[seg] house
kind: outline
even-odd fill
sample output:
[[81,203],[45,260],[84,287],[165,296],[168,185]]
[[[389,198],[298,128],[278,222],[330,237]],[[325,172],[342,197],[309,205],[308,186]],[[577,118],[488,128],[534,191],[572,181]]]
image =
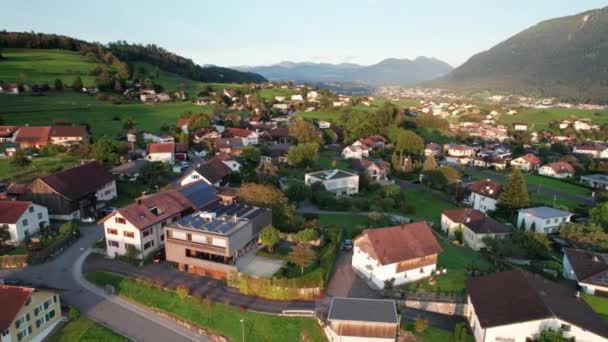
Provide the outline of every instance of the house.
[[362,167],[373,181],[379,182],[383,182],[388,180],[387,175],[387,166],[385,161],[380,159],[371,159],[369,160],[365,159],[361,161]]
[[220,134],[217,130],[210,128],[199,128],[193,133],[192,140],[194,143],[198,144],[205,140],[214,140],[220,138],[221,138],[221,132]]
[[518,213],[517,226],[526,230],[529,230],[544,234],[548,234],[559,233],[560,226],[569,222],[573,214],[569,212],[549,207],[544,206],[534,208],[520,209]]
[[580,181],[581,183],[591,187],[591,188],[601,190],[608,190],[608,176],[603,174],[593,174],[589,175],[581,176]]
[[327,170],[309,173],[305,173],[305,184],[309,186],[316,183],[322,183],[327,191],[334,193],[338,196],[345,195],[350,195],[358,193],[359,187],[359,176],[356,174],[337,169]]
[[87,217],[95,217],[97,209],[102,207],[104,203],[117,197],[116,182],[111,174],[100,164],[96,162],[91,162],[38,178],[30,185],[20,199],[33,202],[48,208],[50,219],[71,220]]
[[265,138],[267,140],[277,144],[287,144],[289,141],[289,128],[285,126],[281,126],[283,127],[278,127],[270,129],[271,130],[266,131]]
[[400,318],[397,310],[395,301],[382,299],[350,298],[334,297],[331,302],[327,318],[327,325],[324,330],[329,342],[395,342],[399,330]]
[[0,285],[0,303],[2,303],[2,310],[0,310],[0,329],[2,342],[20,341],[24,342],[29,341],[44,341],[53,331],[62,320],[61,304],[58,290],[45,288],[38,288],[23,286]]
[[177,126],[183,133],[188,134],[189,134],[189,130],[190,118],[188,117],[184,117],[186,118],[178,118],[177,122]]
[[596,159],[608,159],[608,147],[600,144],[596,144],[594,145],[575,145],[573,148],[573,153],[576,154],[588,155],[589,156]]
[[163,143],[174,143],[175,141],[174,137],[169,135],[156,135],[151,133],[145,132],[144,131],[142,136],[144,141],[144,142]]
[[21,148],[38,148],[47,145],[49,140],[49,135],[51,128],[50,126],[21,126],[16,133],[15,141],[19,146]]
[[295,94],[291,96],[291,102],[294,103],[303,103],[304,101],[304,99],[302,95],[298,94]]
[[182,186],[195,182],[201,181],[201,180],[210,185],[219,186],[225,186],[228,182],[228,177],[232,171],[231,168],[218,158],[213,158],[208,162],[186,172],[177,182]]
[[513,123],[513,127],[514,131],[519,132],[523,131],[527,131],[529,127],[529,124],[527,123]]
[[165,250],[167,261],[176,263],[180,271],[226,280],[230,273],[239,272],[239,258],[252,249],[256,248],[259,236],[263,229],[272,224],[272,213],[270,209],[254,207],[236,203],[226,204],[215,202],[193,213],[167,225],[163,230],[166,237]]
[[532,153],[529,153],[514,159],[510,163],[511,167],[516,167],[523,171],[530,171],[537,170],[541,164],[541,160]]
[[134,180],[138,178],[142,169],[148,164],[148,161],[143,159],[139,159],[137,160],[133,160],[114,167],[110,169],[110,173],[115,177],[120,180]]
[[376,287],[381,289],[385,287],[385,282],[394,279],[393,285],[401,285],[428,277],[436,270],[437,256],[443,250],[426,222],[418,222],[410,224],[381,228],[371,230],[367,229],[353,241],[354,247],[352,262],[353,269]]
[[366,146],[362,145],[350,145],[343,149],[342,153],[342,157],[345,159],[362,159],[365,157],[369,157],[369,150]]
[[469,201],[472,205],[474,209],[479,210],[484,213],[496,210],[496,205],[499,197],[502,191],[502,186],[488,179],[475,182],[469,185],[468,188],[471,192],[469,197]]
[[440,145],[432,142],[425,144],[425,148],[424,152],[425,156],[434,155],[432,156],[437,156],[441,154],[442,153],[442,149]]
[[20,93],[19,85],[17,84],[0,84],[0,93],[5,94],[7,94],[16,95]]
[[443,148],[447,151],[447,155],[453,157],[461,158],[462,157],[474,157],[476,153],[476,152],[475,148],[465,145],[460,144],[460,145],[449,144]]
[[317,122],[319,129],[327,129],[331,127],[331,122],[322,120],[321,120]]
[[10,143],[15,141],[15,134],[17,131],[19,127],[17,126],[4,126],[0,125],[0,143]]
[[217,201],[214,189],[203,182],[199,181],[174,190],[155,193],[137,198],[134,202],[111,213],[98,222],[103,224],[107,248],[106,252],[109,257],[113,258],[119,255],[125,255],[130,247],[138,249],[138,258],[144,258],[160,248],[165,242],[163,227],[209,204]]
[[510,230],[505,226],[482,212],[471,208],[461,208],[459,209],[443,210],[441,218],[441,226],[443,231],[448,232],[448,235],[453,236],[455,232],[461,229],[463,241],[467,246],[476,251],[486,247],[484,240],[485,238],[499,239],[503,238],[510,234]]
[[0,227],[5,227],[9,234],[8,242],[16,245],[21,243],[26,237],[30,237],[40,231],[40,229],[49,225],[49,217],[47,208],[29,201],[0,201]]
[[563,263],[563,274],[564,278],[577,281],[579,287],[587,294],[594,295],[608,296],[608,255],[604,255],[583,250],[570,248],[564,248]]
[[217,151],[234,155],[241,155],[243,148],[243,144],[242,139],[238,138],[219,138],[214,140],[214,144]]
[[243,146],[256,145],[258,144],[258,140],[259,136],[257,132],[247,129],[228,127],[230,128],[226,128],[227,135],[232,138],[241,138]]
[[167,163],[172,165],[179,161],[183,161],[187,159],[187,155],[188,145],[184,143],[151,143],[147,145],[147,160],[151,162],[160,162]]
[[309,102],[315,102],[320,96],[319,92],[315,91],[309,91],[308,93],[307,91],[306,97]]
[[552,162],[545,165],[539,168],[538,173],[541,175],[547,176],[555,178],[562,179],[566,178],[573,177],[575,173],[575,168],[568,163],[563,161],[559,161],[557,162]]
[[467,279],[465,283],[467,291],[467,304],[468,310],[466,317],[476,342],[484,342],[507,341],[522,342],[536,340],[544,329],[562,329],[566,337],[575,337],[578,342],[591,342],[608,341],[608,324],[593,311],[590,306],[575,295],[574,291],[537,275],[518,269]]
[[67,147],[74,145],[81,144],[89,142],[89,136],[87,131],[86,126],[68,125],[63,125],[59,126],[51,126],[49,133],[50,143]]
[[287,155],[292,144],[286,143],[279,143],[277,144],[272,144],[264,145],[261,150],[261,154],[260,159],[262,161],[274,163],[284,164],[288,164]]
[[230,168],[232,172],[240,172],[242,166],[235,157],[229,154],[223,153],[218,153],[215,158],[221,160],[224,164]]

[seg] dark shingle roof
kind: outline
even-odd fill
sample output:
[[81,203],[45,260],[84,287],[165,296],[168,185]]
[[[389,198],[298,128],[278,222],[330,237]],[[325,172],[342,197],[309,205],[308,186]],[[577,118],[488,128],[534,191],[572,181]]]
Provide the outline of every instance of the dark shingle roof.
[[197,168],[194,170],[197,172],[212,184],[213,184],[221,180],[225,177],[231,173],[231,169],[225,164],[220,160],[214,157],[213,159]]
[[208,204],[217,200],[216,192],[212,187],[203,181],[198,181],[200,182],[191,183],[176,190],[193,204],[195,208],[200,208]]
[[606,260],[604,256],[583,250],[569,248],[565,248],[564,252],[576,276],[579,281],[584,281],[589,278],[603,272],[608,272],[608,260]]
[[93,193],[113,180],[112,174],[107,171],[102,165],[97,162],[91,162],[39,178],[39,180],[46,184],[58,193],[71,200],[76,200],[88,194]]
[[354,298],[345,298],[335,297],[332,300],[328,316],[328,320],[340,320],[366,322],[391,323],[398,323],[399,319],[397,314],[395,301],[391,300],[366,299]]

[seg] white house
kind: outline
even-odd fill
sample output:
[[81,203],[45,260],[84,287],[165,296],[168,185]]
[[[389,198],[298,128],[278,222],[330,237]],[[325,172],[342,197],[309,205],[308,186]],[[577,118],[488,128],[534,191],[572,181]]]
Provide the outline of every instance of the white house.
[[9,241],[14,244],[20,244],[27,236],[31,236],[39,232],[41,227],[46,227],[49,223],[49,217],[47,208],[29,201],[0,201],[0,227],[5,227],[8,231],[10,236]]
[[232,172],[240,172],[242,166],[240,162],[233,156],[229,154],[221,152],[217,154],[215,158],[221,160],[224,164],[230,168]]
[[531,171],[536,170],[540,166],[541,160],[533,154],[529,153],[514,159],[510,163],[511,167],[518,168],[523,171]]
[[573,177],[575,173],[575,169],[567,162],[560,161],[556,162],[549,163],[539,168],[538,173],[541,175],[547,176],[555,178],[562,179],[566,178]]
[[470,184],[468,188],[471,192],[469,197],[469,201],[473,207],[475,209],[479,210],[484,213],[491,211],[496,210],[496,205],[499,197],[502,191],[502,187],[501,185],[489,180],[482,180]]
[[593,174],[589,175],[581,176],[580,181],[582,183],[594,189],[607,190],[608,190],[608,176],[603,174]]
[[187,156],[187,144],[177,143],[151,143],[147,145],[147,154],[146,159],[152,162],[161,162],[166,163],[173,164],[177,161],[186,160]]
[[600,159],[608,159],[608,147],[603,145],[598,144],[596,145],[575,145],[573,148],[573,154],[580,154],[587,155],[593,158]]
[[482,212],[471,208],[460,208],[456,209],[443,210],[441,217],[441,227],[443,231],[447,233],[449,237],[453,237],[456,231],[461,230],[463,241],[467,246],[475,250],[479,250],[486,247],[484,240],[485,238],[500,239],[510,234],[510,230],[505,226]]
[[544,206],[534,208],[520,209],[518,213],[517,223],[517,227],[522,227],[526,230],[531,230],[539,233],[546,234],[558,233],[561,225],[569,222],[573,214],[569,212],[549,207]]
[[362,159],[365,157],[369,157],[369,151],[367,147],[366,146],[356,145],[352,145],[345,147],[342,152],[342,157],[345,159]]
[[351,298],[334,297],[331,302],[327,317],[328,324],[324,328],[328,341],[335,342],[395,342],[399,329],[400,317],[397,310],[395,301],[383,299]]
[[309,186],[316,183],[322,183],[327,191],[335,193],[337,196],[344,195],[350,195],[358,193],[359,187],[359,176],[356,174],[337,169],[332,170],[328,170],[309,173],[305,173],[305,184]]
[[498,341],[523,342],[536,340],[545,329],[563,330],[565,337],[574,337],[577,342],[597,342],[608,341],[608,324],[583,301],[575,295],[575,291],[553,282],[542,277],[519,269],[513,270],[467,279],[465,283],[468,295],[466,317],[476,342],[494,342]]
[[428,277],[436,270],[437,256],[443,251],[427,223],[423,221],[414,223],[397,226],[366,230],[353,241],[354,247],[352,262],[352,268],[376,288],[383,289],[386,281],[392,281],[394,285],[401,285]]
[[320,120],[319,122],[318,120],[318,127],[321,129],[329,129],[331,126],[331,122],[327,121]]
[[241,138],[243,146],[258,145],[259,135],[257,132],[248,129],[236,128],[226,128],[226,130],[231,137],[236,138]]
[[599,295],[608,296],[608,254],[600,254],[578,249],[568,248],[564,248],[563,263],[563,274],[564,278],[577,281],[580,288],[586,293],[592,295]]
[[299,94],[295,94],[291,96],[291,102],[303,102],[304,100],[303,96]]
[[217,186],[223,186],[227,185],[227,178],[232,171],[231,168],[218,158],[214,158],[208,162],[186,172],[185,171],[184,175],[176,182],[182,186],[195,182],[201,181],[201,180],[210,185]]

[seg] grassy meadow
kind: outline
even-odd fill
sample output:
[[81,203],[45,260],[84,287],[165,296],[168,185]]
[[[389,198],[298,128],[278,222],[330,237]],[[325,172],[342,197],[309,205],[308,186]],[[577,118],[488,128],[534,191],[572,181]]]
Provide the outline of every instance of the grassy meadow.
[[128,338],[121,336],[106,328],[85,317],[82,317],[78,319],[70,321],[64,326],[51,335],[48,339],[49,342],[64,342],[83,341],[116,342],[126,342],[130,341]]
[[510,125],[515,122],[525,122],[531,125],[534,130],[538,130],[547,129],[550,122],[555,120],[588,118],[592,119],[595,124],[604,124],[608,123],[608,110],[593,110],[571,109],[560,108],[538,109],[531,109],[525,109],[514,115],[501,115],[499,119],[499,123]]
[[33,159],[29,165],[25,167],[17,167],[10,164],[10,159],[0,159],[0,178],[3,180],[13,181],[23,183],[30,182],[39,176],[44,175],[74,166],[78,165],[81,160],[77,157],[65,154],[59,154],[52,156],[41,156],[43,157]]

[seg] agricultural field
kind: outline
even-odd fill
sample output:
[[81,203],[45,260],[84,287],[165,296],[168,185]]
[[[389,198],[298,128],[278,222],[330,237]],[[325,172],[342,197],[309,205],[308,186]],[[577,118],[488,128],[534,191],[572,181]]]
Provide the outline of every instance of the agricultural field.
[[106,65],[97,63],[93,60],[74,51],[38,49],[3,49],[2,53],[5,59],[1,62],[0,75],[0,80],[11,83],[18,82],[20,75],[23,74],[27,78],[23,81],[28,84],[36,84],[47,83],[52,87],[55,79],[60,79],[66,84],[72,84],[76,76],[80,75],[84,85],[93,85],[96,76],[88,75],[98,64],[107,69]]
[[78,165],[81,160],[77,157],[65,154],[59,154],[52,156],[44,156],[33,159],[29,165],[25,167],[17,167],[10,164],[10,159],[0,159],[0,177],[2,180],[23,183],[29,182],[40,176]]
[[196,106],[189,102],[176,102],[157,104],[149,104],[133,103],[117,105],[99,100],[95,97],[67,90],[61,93],[51,92],[46,96],[12,95],[0,95],[0,115],[7,125],[50,125],[56,120],[62,120],[69,123],[89,123],[93,137],[100,137],[105,136],[114,138],[123,131],[122,118],[131,117],[135,120],[137,129],[155,133],[159,133],[160,127],[163,123],[173,125],[182,112],[211,112],[211,106]]
[[608,110],[589,110],[575,109],[553,108],[547,109],[527,109],[521,110],[517,115],[501,115],[499,119],[499,123],[509,125],[515,122],[525,122],[531,125],[534,130],[538,130],[547,129],[550,122],[555,120],[588,118],[592,119],[595,124],[604,124],[608,123]]
[[294,89],[272,88],[268,88],[270,89],[264,89],[260,90],[260,97],[264,100],[270,100],[274,99],[275,96],[282,96],[286,97],[286,100],[289,100],[291,96],[298,93],[298,91]]

